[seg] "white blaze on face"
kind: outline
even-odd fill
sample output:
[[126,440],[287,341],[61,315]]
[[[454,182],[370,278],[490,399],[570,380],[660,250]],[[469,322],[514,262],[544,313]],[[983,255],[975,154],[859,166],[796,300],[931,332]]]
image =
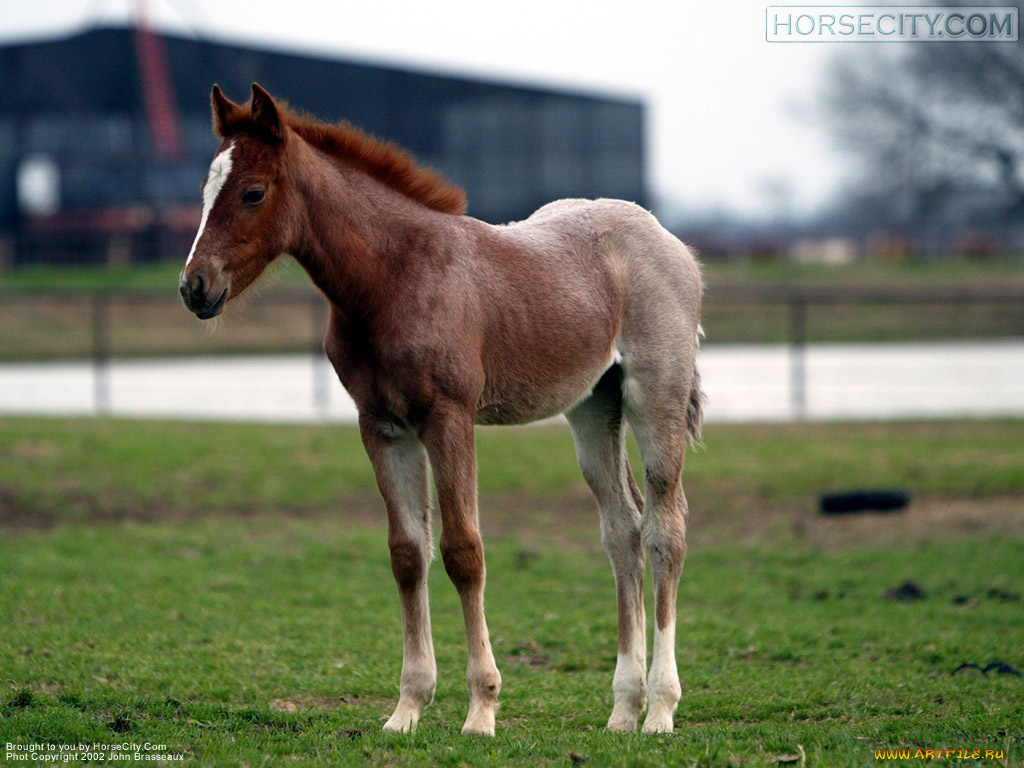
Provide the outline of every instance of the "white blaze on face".
[[214,158],[209,169],[203,191],[203,207],[198,231],[185,264],[186,268],[194,256],[198,244],[203,233],[211,210],[217,198],[227,179],[232,167],[231,157],[234,146],[233,140],[227,148]]

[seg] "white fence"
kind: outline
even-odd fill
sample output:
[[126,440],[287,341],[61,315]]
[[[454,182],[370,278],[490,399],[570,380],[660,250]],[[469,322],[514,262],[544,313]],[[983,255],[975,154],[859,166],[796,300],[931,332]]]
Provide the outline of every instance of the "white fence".
[[[1024,340],[929,343],[765,345],[706,345],[699,357],[709,421],[761,421],[951,417],[1024,417]],[[356,410],[322,355],[298,354],[267,356],[172,358],[45,363],[13,363],[0,365],[0,412],[26,414],[104,414],[132,416],[310,422],[319,421],[351,422]],[[794,397],[794,369],[799,369],[801,393]]]

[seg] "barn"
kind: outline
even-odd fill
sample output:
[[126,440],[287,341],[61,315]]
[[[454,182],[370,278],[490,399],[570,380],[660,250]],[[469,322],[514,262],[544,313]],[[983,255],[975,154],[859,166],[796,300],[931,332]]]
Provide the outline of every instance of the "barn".
[[210,131],[209,90],[217,81],[229,97],[245,101],[252,81],[322,119],[343,119],[400,144],[467,190],[470,214],[494,223],[522,218],[543,203],[561,197],[617,197],[647,204],[644,181],[644,109],[639,99],[549,89],[251,47],[228,42],[158,34],[141,28],[91,28],[67,37],[0,45],[0,226],[0,264],[105,262],[115,264],[180,257],[190,242],[199,214],[199,186],[216,143]]

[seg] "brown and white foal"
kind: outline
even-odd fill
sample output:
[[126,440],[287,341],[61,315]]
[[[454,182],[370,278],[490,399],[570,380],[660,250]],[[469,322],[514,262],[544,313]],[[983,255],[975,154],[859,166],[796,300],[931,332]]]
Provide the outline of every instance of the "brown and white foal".
[[[433,475],[442,522],[440,555],[461,599],[468,641],[469,710],[463,732],[493,735],[501,677],[494,663],[484,612],[485,559],[478,525],[474,424],[520,424],[564,413],[571,426],[582,471],[599,504],[602,536],[614,570],[618,602],[618,652],[610,730],[634,730],[647,700],[645,731],[670,731],[681,692],[674,652],[677,586],[684,560],[687,506],[680,480],[686,443],[700,434],[702,398],[695,363],[702,286],[698,266],[688,249],[639,206],[618,200],[563,200],[546,205],[525,221],[496,227],[464,215],[465,195],[394,146],[371,138],[346,124],[326,125],[294,114],[254,83],[250,103],[235,105],[214,85],[212,96],[214,131],[222,140],[203,184],[202,221],[181,276],[180,291],[187,307],[202,319],[214,317],[281,253],[294,255],[329,301],[331,313],[324,349],[358,408],[360,432],[387,509],[392,569],[400,591],[404,646],[399,702],[384,729],[410,732],[435,694],[436,673],[427,594],[427,570],[432,558],[428,463]],[[656,621],[649,681],[645,681],[647,633],[642,589],[646,552],[653,571]],[[636,437],[645,472],[642,492],[629,469],[625,449],[626,421]]]

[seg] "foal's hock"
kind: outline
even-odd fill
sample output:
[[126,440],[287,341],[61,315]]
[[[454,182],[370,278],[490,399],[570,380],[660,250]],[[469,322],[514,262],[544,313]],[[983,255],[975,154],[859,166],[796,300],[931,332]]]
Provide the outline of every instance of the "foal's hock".
[[[495,227],[465,215],[464,193],[393,145],[373,139],[347,124],[328,125],[294,114],[254,83],[250,103],[235,105],[213,86],[213,129],[221,141],[204,181],[201,224],[181,276],[180,291],[186,306],[201,319],[215,317],[281,253],[291,253],[326,297],[332,310],[324,347],[341,381],[358,407],[360,432],[387,509],[392,567],[401,597],[404,651],[399,701],[384,729],[410,732],[434,696],[436,681],[426,577],[432,555],[428,461],[433,474],[442,524],[440,555],[462,602],[468,643],[469,710],[463,732],[493,735],[501,679],[492,654],[484,610],[485,559],[478,526],[474,424],[520,424],[564,413],[571,426],[582,471],[600,506],[601,534],[615,573],[618,603],[618,654],[609,729],[634,730],[646,703],[645,731],[671,731],[680,690],[674,651],[677,588],[686,550],[687,505],[680,480],[686,443],[700,437],[702,396],[695,364],[702,288],[698,265],[688,249],[639,206],[618,200],[562,200],[548,204],[524,221]],[[646,680],[645,555],[651,560],[656,616],[651,667]],[[642,491],[630,471],[625,452],[626,422],[636,437],[645,472]]]

